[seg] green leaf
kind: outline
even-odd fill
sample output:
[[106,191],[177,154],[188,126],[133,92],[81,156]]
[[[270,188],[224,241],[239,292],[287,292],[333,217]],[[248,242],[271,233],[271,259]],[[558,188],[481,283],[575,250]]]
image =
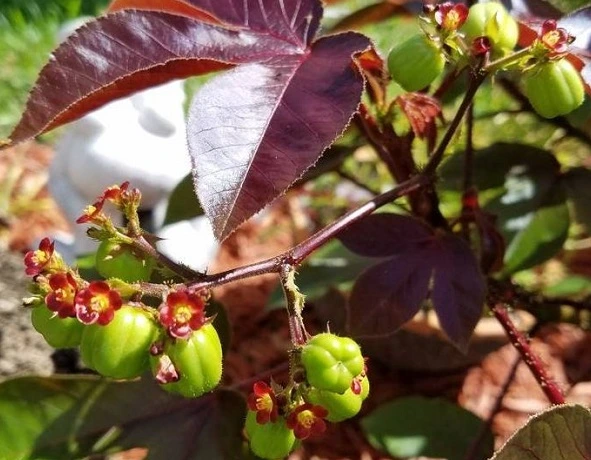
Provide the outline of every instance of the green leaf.
[[0,384],[0,458],[14,460],[80,458],[90,454],[109,453],[139,447],[148,449],[150,459],[161,460],[176,458],[194,459],[209,458],[239,458],[242,442],[241,432],[245,415],[245,405],[242,396],[228,391],[218,391],[196,399],[187,399],[170,395],[159,388],[151,379],[129,382],[113,382],[93,376],[77,377],[59,376],[50,378],[30,377],[9,380]]
[[[300,269],[296,277],[296,282],[301,292],[305,293],[310,300],[324,295],[329,288],[351,283],[364,269],[375,263],[375,258],[362,257],[348,250],[339,241],[334,240],[317,251]],[[282,288],[279,284],[271,295],[267,305],[267,311],[284,308],[284,300]]]
[[[464,458],[473,441],[479,434],[484,422],[472,413],[443,399],[429,399],[421,397],[407,397],[384,404],[362,419],[361,423],[363,431],[372,445],[394,457],[404,458],[421,456],[454,459]],[[485,459],[493,453],[493,436],[488,430],[474,459]]]
[[539,207],[533,209],[526,205],[504,206],[494,207],[499,204],[497,200],[487,208],[491,210],[496,209],[499,216],[499,226],[508,243],[505,255],[503,273],[508,274],[534,266],[551,258],[561,250],[567,237],[570,223],[569,211],[565,201],[566,197],[562,185],[557,183],[549,192],[545,199]]
[[[532,197],[549,188],[558,176],[560,165],[552,154],[545,150],[523,144],[496,143],[487,148],[475,152],[474,163],[474,183],[480,191],[495,189],[506,190],[507,184],[514,187],[521,184],[521,191],[523,195]],[[445,161],[439,171],[441,180],[440,185],[444,190],[461,191],[463,186],[464,152],[458,152]]]
[[548,296],[588,296],[591,292],[591,279],[587,277],[575,275],[570,275],[555,284],[544,288],[544,294]]
[[166,225],[181,221],[191,219],[203,215],[203,211],[200,205],[195,192],[191,175],[189,174],[183,178],[175,188],[170,196],[163,225]]
[[[481,192],[481,198],[490,198],[483,208],[498,217],[497,224],[506,242],[505,264],[504,273],[508,274],[534,266],[547,260],[556,254],[562,247],[567,236],[570,223],[568,208],[566,204],[566,192],[560,176],[560,166],[553,155],[546,150],[524,145],[499,143],[475,152],[474,171],[474,182]],[[449,158],[441,169],[442,189],[461,192],[463,181],[463,151]]]
[[577,405],[565,405],[552,408],[531,418],[528,423],[509,439],[505,445],[493,456],[491,460],[587,460],[591,458],[591,413],[587,408]]
[[584,224],[589,231],[591,228],[591,170],[581,167],[571,169],[565,173],[563,177],[569,199],[573,205],[575,216],[578,222]]

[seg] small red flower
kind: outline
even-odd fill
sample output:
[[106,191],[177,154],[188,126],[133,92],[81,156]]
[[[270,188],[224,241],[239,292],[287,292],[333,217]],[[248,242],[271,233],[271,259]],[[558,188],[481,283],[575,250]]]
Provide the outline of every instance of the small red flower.
[[178,372],[175,367],[168,355],[163,354],[159,357],[157,366],[156,370],[155,379],[159,384],[164,384],[176,382],[180,379]]
[[247,404],[249,409],[257,412],[256,419],[257,423],[261,424],[265,424],[269,422],[276,422],[278,415],[278,407],[275,395],[272,389],[264,381],[258,381],[253,386],[253,393],[250,394],[247,400]]
[[471,51],[474,56],[482,56],[491,50],[492,45],[489,38],[486,36],[482,36],[474,39],[471,45]]
[[54,252],[54,242],[47,238],[43,238],[41,241],[37,250],[27,252],[24,258],[24,262],[26,267],[25,273],[30,276],[36,276],[43,272],[49,265],[52,259]]
[[564,28],[558,28],[555,20],[547,20],[543,23],[539,37],[540,40],[547,49],[555,53],[563,53],[567,51],[569,44],[573,42],[573,38]]
[[88,287],[77,293],[75,300],[75,308],[76,316],[81,323],[88,324],[92,324],[97,323],[101,325],[106,325],[114,318],[115,312],[122,306],[122,300],[118,292],[111,289],[109,285],[103,281],[92,281]]
[[435,22],[443,29],[449,31],[454,31],[459,29],[463,25],[467,18],[469,10],[467,6],[463,4],[455,4],[451,2],[446,2],[437,6],[434,14]]
[[115,204],[119,204],[123,195],[126,193],[129,186],[129,182],[127,181],[119,185],[115,185],[108,187],[98,199],[98,201],[103,202],[107,200]]
[[183,291],[171,292],[167,297],[166,302],[160,307],[159,314],[160,323],[167,328],[170,335],[175,338],[186,339],[191,335],[192,331],[197,330],[205,324],[204,301],[200,296]]
[[84,209],[83,213],[75,222],[79,224],[98,221],[102,216],[102,209],[104,205],[104,200],[99,200],[93,204],[88,206]]
[[51,291],[45,296],[45,302],[50,310],[57,313],[60,318],[72,317],[76,316],[75,307],[75,300],[78,289],[78,285],[71,273],[65,273],[61,272],[50,275],[48,280]]
[[288,415],[286,422],[287,426],[293,430],[296,438],[303,440],[311,436],[316,436],[322,434],[326,429],[326,423],[324,419],[328,414],[327,410],[321,406],[308,403],[304,403],[298,407]]

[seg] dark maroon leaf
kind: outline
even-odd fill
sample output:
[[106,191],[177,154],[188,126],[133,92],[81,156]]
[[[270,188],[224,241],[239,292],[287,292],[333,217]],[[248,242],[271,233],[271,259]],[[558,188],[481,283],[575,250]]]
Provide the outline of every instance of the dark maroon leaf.
[[196,7],[210,13],[224,23],[236,26],[253,31],[262,32],[281,40],[297,45],[303,51],[313,38],[317,30],[322,13],[322,8],[320,0],[184,0]]
[[435,259],[435,265],[431,298],[442,328],[453,343],[461,350],[465,351],[472,333],[482,313],[486,287],[477,262],[468,245],[461,239],[452,235],[445,235],[439,239],[440,244]]
[[341,239],[348,249],[366,256],[381,257],[395,256],[366,270],[357,280],[352,291],[349,306],[349,329],[354,336],[365,338],[390,335],[417,313],[423,301],[427,299],[431,287],[431,300],[443,330],[449,338],[460,350],[465,351],[470,337],[481,315],[485,292],[485,284],[477,261],[469,247],[462,239],[453,235],[436,233],[423,224],[413,218],[391,214],[377,214],[365,219],[351,228]]
[[358,278],[352,291],[349,303],[349,312],[348,323],[350,332],[355,338],[386,336],[393,333],[415,315],[428,294],[429,282],[433,269],[432,253],[428,250],[415,248],[404,253],[372,267],[367,270]]
[[[576,38],[571,47],[572,53],[582,62],[581,76],[587,85],[587,92],[589,92],[589,85],[591,85],[591,7],[587,6],[571,13],[565,16],[558,21],[558,25],[566,30]],[[576,65],[577,63],[570,60]]]
[[264,61],[277,54],[294,52],[294,46],[269,36],[245,31],[228,30],[215,25],[195,21],[189,18],[157,12],[128,10],[110,14],[84,26],[57,49],[48,64],[44,67],[32,92],[22,119],[11,135],[12,143],[18,142],[73,120],[109,101],[122,97],[139,90],[171,80],[227,68],[231,64]]
[[192,6],[185,0],[113,0],[108,8],[108,12],[114,12],[126,9],[134,9],[158,11],[191,17],[195,19],[214,23],[218,21],[209,14]]
[[415,218],[407,216],[388,213],[381,213],[372,215],[351,226],[338,237],[348,249],[360,255],[371,257],[387,257],[409,251],[414,251],[425,243],[433,238],[433,232],[427,225]]
[[201,203],[212,223],[217,237],[223,239],[245,220],[283,192],[311,166],[316,162],[322,153],[345,128],[358,105],[363,87],[363,80],[353,63],[352,56],[368,48],[370,44],[367,38],[354,32],[319,39],[309,50],[300,54],[278,56],[264,63],[241,66],[213,79],[196,94],[191,106],[188,125],[188,136],[195,183]]
[[389,0],[369,5],[356,11],[342,19],[330,29],[334,32],[339,31],[356,30],[361,27],[383,21],[397,15],[406,16],[410,16],[421,10],[422,2],[403,1],[395,2]]
[[533,21],[537,22],[544,19],[558,19],[563,13],[550,3],[543,0],[501,0],[501,2],[515,18],[524,21]]
[[591,7],[587,6],[566,15],[557,21],[557,25],[567,30],[569,34],[575,37],[575,41],[571,44],[579,49],[590,50],[591,48]]

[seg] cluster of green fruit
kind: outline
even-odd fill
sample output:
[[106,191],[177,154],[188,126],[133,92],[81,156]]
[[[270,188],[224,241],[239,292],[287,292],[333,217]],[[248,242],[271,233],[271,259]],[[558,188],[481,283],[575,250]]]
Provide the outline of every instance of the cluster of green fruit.
[[[188,397],[197,397],[215,388],[222,376],[222,347],[216,330],[204,314],[204,301],[197,295],[185,293],[171,293],[159,310],[137,302],[121,299],[122,294],[103,281],[86,282],[64,265],[58,255],[44,242],[44,250],[40,249],[29,254],[27,267],[39,266],[39,260],[46,263],[36,271],[33,290],[37,295],[31,313],[32,324],[51,346],[58,348],[80,347],[81,358],[85,365],[104,376],[116,379],[130,379],[138,377],[151,369],[156,379],[165,390]],[[101,243],[96,254],[96,271],[113,285],[149,280],[155,264],[152,259],[135,252],[130,246],[107,240]],[[52,260],[57,261],[48,272]]]
[[257,382],[248,400],[248,410],[245,426],[245,430],[252,451],[261,458],[274,459],[285,457],[295,448],[300,440],[322,433],[326,427],[326,422],[340,422],[356,415],[360,411],[362,403],[369,394],[369,383],[366,373],[365,362],[357,343],[346,337],[340,337],[330,333],[322,333],[311,338],[300,350],[296,350],[294,357],[300,363],[295,366],[297,375],[297,368],[301,365],[303,372],[300,379],[296,379],[284,388],[272,383],[271,388],[263,382]]
[[[388,58],[389,75],[406,91],[418,91],[427,87],[442,74],[447,60],[461,67],[467,65],[483,67],[483,55],[507,64],[496,70],[518,69],[521,75],[524,93],[537,113],[547,118],[568,114],[581,105],[584,99],[585,89],[580,73],[569,60],[567,55],[568,47],[573,38],[563,29],[557,27],[554,21],[545,21],[537,39],[519,54],[514,52],[519,36],[519,26],[501,3],[494,1],[476,3],[468,9],[464,6],[445,3],[427,9],[424,21],[432,27],[432,32],[417,34],[392,49]],[[512,52],[516,59],[511,59]]]

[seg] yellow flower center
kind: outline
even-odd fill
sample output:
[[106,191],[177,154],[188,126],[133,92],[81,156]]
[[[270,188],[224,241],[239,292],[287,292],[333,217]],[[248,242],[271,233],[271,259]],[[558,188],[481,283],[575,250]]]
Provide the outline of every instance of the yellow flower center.
[[273,407],[273,401],[270,395],[268,393],[261,396],[256,399],[256,407],[258,411],[271,411]]
[[109,299],[107,296],[99,294],[100,295],[97,295],[93,296],[90,302],[90,309],[97,312],[102,312],[108,309],[110,305]]
[[312,411],[308,410],[303,410],[305,411],[300,412],[297,416],[298,423],[306,428],[310,428],[313,424],[316,418],[316,417]]
[[189,321],[191,319],[192,315],[192,311],[190,307],[186,305],[182,304],[175,307],[174,317],[176,322],[179,323],[185,323]]
[[32,258],[35,263],[40,265],[45,264],[48,262],[49,258],[47,252],[38,249],[34,251],[33,256]]
[[97,208],[93,205],[89,205],[84,208],[84,213],[86,216],[90,216],[94,214],[97,210]]
[[552,48],[557,44],[561,37],[560,33],[556,30],[554,30],[546,33],[543,37],[543,41],[548,47]]
[[68,286],[64,288],[58,288],[55,292],[55,297],[57,301],[67,303],[73,303],[75,294],[75,290],[70,286]]
[[457,29],[461,19],[460,16],[457,11],[452,9],[446,15],[444,21],[444,28],[449,29],[453,30]]

